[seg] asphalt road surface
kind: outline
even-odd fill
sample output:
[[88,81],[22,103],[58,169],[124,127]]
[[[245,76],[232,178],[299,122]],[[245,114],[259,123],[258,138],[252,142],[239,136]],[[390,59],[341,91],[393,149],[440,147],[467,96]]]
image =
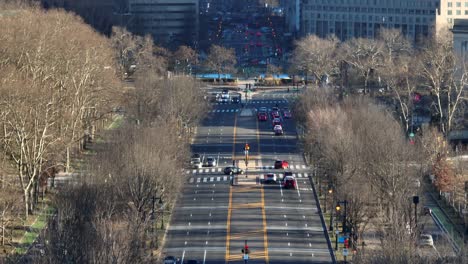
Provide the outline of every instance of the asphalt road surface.
[[[275,136],[272,129],[271,117],[265,122],[258,122],[254,110],[251,116],[244,116],[251,111],[262,106],[270,109],[277,105],[281,108],[288,106],[295,95],[284,91],[273,91],[254,95],[242,111],[240,104],[215,104],[209,116],[198,129],[192,145],[192,152],[201,154],[202,158],[213,157],[217,159],[218,167],[186,170],[186,181],[182,195],[175,208],[166,239],[164,254],[178,257],[183,261],[195,259],[202,263],[245,263],[241,250],[246,242],[250,250],[248,263],[332,263],[332,251],[328,243],[308,177],[311,173],[298,149],[294,119],[283,119],[284,136]],[[298,183],[297,190],[281,188],[280,184],[261,184],[255,180],[268,172],[273,172],[280,176],[283,172],[272,168],[276,159],[288,161]],[[235,164],[247,171],[247,177],[243,175],[239,176],[239,185],[230,185],[230,177],[223,174],[223,168],[232,164],[234,159]],[[250,145],[250,159],[247,167],[244,158],[244,147],[246,142]]]

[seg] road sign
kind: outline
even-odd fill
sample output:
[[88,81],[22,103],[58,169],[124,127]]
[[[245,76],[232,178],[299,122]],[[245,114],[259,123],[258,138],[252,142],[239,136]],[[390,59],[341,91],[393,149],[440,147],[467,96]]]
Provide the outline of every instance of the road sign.
[[344,236],[340,236],[338,239],[338,243],[344,243],[345,239],[345,237]]
[[343,250],[343,256],[348,256],[348,250],[349,249],[345,248]]

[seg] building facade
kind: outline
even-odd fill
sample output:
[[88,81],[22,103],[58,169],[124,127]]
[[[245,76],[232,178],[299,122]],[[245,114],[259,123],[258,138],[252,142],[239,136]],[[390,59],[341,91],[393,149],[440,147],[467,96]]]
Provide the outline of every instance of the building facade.
[[129,12],[134,16],[134,22],[132,26],[132,31],[143,35],[150,34],[158,44],[175,46],[180,45],[193,45],[198,40],[199,20],[199,0],[129,0]]
[[290,0],[286,8],[287,22],[288,29],[300,37],[313,34],[323,37],[334,34],[341,40],[357,37],[374,38],[378,33],[380,28],[398,28],[410,39],[414,41],[421,37],[430,35],[445,27],[452,28],[454,19],[468,19],[468,0]]

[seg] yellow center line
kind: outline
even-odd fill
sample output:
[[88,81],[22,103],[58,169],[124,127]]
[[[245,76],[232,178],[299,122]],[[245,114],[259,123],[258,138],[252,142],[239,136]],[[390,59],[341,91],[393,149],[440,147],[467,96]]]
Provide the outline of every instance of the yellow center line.
[[232,205],[231,210],[234,209],[238,209],[255,208],[261,208],[263,206],[260,202],[258,203],[252,203]]
[[[261,188],[261,200],[262,216],[263,230],[264,238],[263,236],[264,242],[264,252],[265,264],[269,264],[268,245],[268,240],[267,227],[266,220],[265,205],[264,190],[262,185]],[[256,118],[256,124],[257,132],[256,130],[257,138],[257,154],[260,158],[261,154],[260,149],[260,135],[258,118]]]
[[[225,263],[229,263],[230,251],[230,239],[231,241],[230,232],[231,232],[230,227],[231,222],[232,204],[232,185],[230,185],[229,192],[228,212],[227,219],[226,241],[226,246]],[[237,121],[237,112],[235,115],[233,133],[233,140],[232,155],[233,160],[235,156],[236,139]]]

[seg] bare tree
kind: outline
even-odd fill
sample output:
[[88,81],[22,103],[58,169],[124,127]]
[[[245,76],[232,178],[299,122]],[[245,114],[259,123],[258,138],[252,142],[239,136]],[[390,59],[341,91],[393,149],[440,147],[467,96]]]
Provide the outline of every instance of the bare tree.
[[466,58],[461,58],[457,59],[453,49],[452,37],[449,32],[442,32],[428,41],[428,45],[422,49],[421,70],[421,74],[429,88],[433,97],[435,98],[434,109],[437,114],[440,127],[444,134],[448,132],[452,129],[453,123],[456,117],[460,115],[460,108],[463,108],[463,104],[464,92],[466,91],[467,77]]
[[191,67],[197,64],[198,64],[198,55],[195,50],[187,46],[181,46],[175,51],[174,56],[174,68],[177,69],[183,69],[184,74],[187,74],[191,72]]
[[218,80],[221,81],[221,73],[225,71],[225,73],[234,71],[235,65],[237,63],[234,49],[231,49],[216,45],[212,45],[209,50],[208,56],[205,62],[206,67],[214,71],[218,74]]
[[298,41],[294,50],[291,63],[296,72],[305,74],[307,82],[307,75],[312,75],[317,85],[325,75],[330,75],[332,71],[337,65],[339,60],[336,59],[336,51],[338,43],[338,39],[334,37],[323,39],[315,35],[310,35]]
[[349,40],[342,44],[340,49],[344,57],[344,59],[348,64],[353,66],[364,79],[364,93],[369,92],[368,84],[372,73],[379,68],[382,64],[382,59],[383,45],[381,41],[374,40],[370,39],[358,38],[354,38]]

